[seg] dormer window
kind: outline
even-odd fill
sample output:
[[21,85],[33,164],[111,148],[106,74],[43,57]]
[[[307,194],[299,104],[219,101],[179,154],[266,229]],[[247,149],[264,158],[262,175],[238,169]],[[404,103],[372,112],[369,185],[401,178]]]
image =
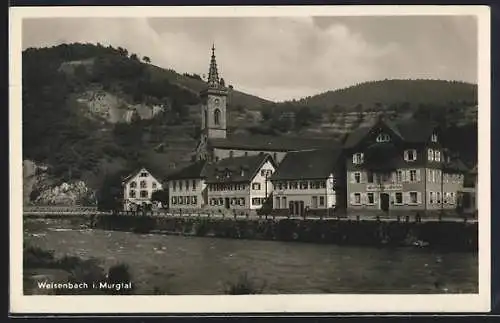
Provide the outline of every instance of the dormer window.
[[434,153],[434,160],[438,162],[440,162],[441,158],[441,154],[439,150],[435,150]]
[[364,154],[362,153],[356,153],[354,154],[353,155],[353,164],[362,164],[364,160]]
[[431,141],[433,142],[437,142],[438,140],[438,138],[437,133],[436,135],[435,133],[431,135]]
[[432,149],[428,149],[428,161],[434,161],[434,150]]
[[245,172],[243,168],[240,170],[240,176],[242,176],[242,178],[245,174]]
[[390,136],[388,134],[382,133],[383,134],[379,134],[376,138],[376,142],[389,142],[390,140]]
[[404,157],[405,161],[415,161],[417,158],[417,151],[415,149],[411,149],[409,150],[405,150],[404,155]]

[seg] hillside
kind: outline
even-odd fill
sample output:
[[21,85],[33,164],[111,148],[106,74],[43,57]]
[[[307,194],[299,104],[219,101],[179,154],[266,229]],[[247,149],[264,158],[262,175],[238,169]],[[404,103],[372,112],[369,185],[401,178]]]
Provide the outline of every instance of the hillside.
[[[161,174],[166,174],[190,161],[199,134],[200,102],[198,95],[204,84],[199,75],[181,74],[170,69],[163,69],[153,65],[148,57],[141,58],[123,48],[88,44],[65,44],[49,48],[29,48],[23,52],[23,159],[32,161],[38,165],[46,165],[47,181],[54,185],[82,180],[92,189],[98,189],[107,175],[125,172],[142,164]],[[384,81],[357,85],[346,89],[324,93],[297,101],[281,103],[270,102],[258,97],[237,91],[237,86],[225,81],[229,89],[228,111],[229,117],[228,129],[232,132],[311,136],[341,137],[356,127],[370,121],[381,112],[393,118],[415,117],[438,121],[453,134],[465,139],[458,144],[455,140],[456,149],[465,151],[469,163],[474,163],[477,148],[477,125],[476,86],[462,83],[439,81]],[[30,200],[36,199],[35,193]]]

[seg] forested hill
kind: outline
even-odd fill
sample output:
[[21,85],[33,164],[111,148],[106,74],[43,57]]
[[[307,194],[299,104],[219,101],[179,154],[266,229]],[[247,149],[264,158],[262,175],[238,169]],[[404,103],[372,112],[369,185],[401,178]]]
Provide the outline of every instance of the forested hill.
[[376,106],[382,108],[390,106],[397,103],[420,104],[445,105],[451,102],[466,102],[472,106],[477,100],[477,85],[463,82],[439,80],[404,80],[392,79],[361,83],[345,88],[326,92],[298,100],[297,104],[313,107],[332,107],[336,106],[349,107],[353,107],[360,105],[370,109]]

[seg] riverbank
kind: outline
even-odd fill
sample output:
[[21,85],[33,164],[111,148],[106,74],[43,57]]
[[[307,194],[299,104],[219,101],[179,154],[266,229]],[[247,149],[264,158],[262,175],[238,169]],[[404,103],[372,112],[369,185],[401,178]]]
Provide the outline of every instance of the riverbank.
[[252,240],[271,240],[322,243],[342,245],[387,246],[410,246],[440,248],[455,250],[477,250],[478,241],[477,230],[477,223],[465,222],[439,222],[375,221],[335,219],[286,219],[259,218],[255,219],[188,217],[158,217],[143,215],[120,215],[97,215],[90,223],[92,227],[107,230],[129,231],[139,233],[159,233],[189,236],[226,238]]

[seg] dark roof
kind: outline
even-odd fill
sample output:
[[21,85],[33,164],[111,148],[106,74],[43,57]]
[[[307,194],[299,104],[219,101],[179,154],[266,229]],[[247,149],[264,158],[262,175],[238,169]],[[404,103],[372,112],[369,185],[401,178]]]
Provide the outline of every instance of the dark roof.
[[271,180],[306,179],[324,179],[334,172],[338,161],[342,153],[342,149],[322,149],[320,150],[315,150],[295,152],[291,152],[287,154],[280,164],[276,172],[272,175]]
[[469,170],[465,164],[458,158],[453,158],[455,159],[452,159],[444,165],[444,170],[447,171],[451,171],[464,172],[464,173],[469,171]]
[[175,172],[168,176],[169,181],[170,180],[175,179],[184,179],[201,178],[205,177],[205,173],[207,164],[207,161],[203,160],[199,161],[197,161],[183,168],[176,172]]
[[259,154],[258,155],[230,158],[226,158],[211,164],[207,167],[206,174],[207,183],[216,183],[239,182],[247,182],[251,180],[263,164],[268,160],[275,164],[269,154]]
[[215,138],[209,139],[209,143],[213,148],[239,149],[267,151],[293,151],[309,149],[336,148],[341,144],[334,139],[312,138],[293,137],[281,136],[249,135],[231,135],[226,138]]
[[344,148],[352,148],[359,144],[370,132],[375,126],[380,125],[385,126],[398,136],[403,141],[411,143],[424,143],[430,140],[431,135],[437,126],[435,123],[409,119],[411,120],[400,121],[396,123],[390,120],[384,119],[380,119],[368,126],[361,127],[350,133],[344,141]]

